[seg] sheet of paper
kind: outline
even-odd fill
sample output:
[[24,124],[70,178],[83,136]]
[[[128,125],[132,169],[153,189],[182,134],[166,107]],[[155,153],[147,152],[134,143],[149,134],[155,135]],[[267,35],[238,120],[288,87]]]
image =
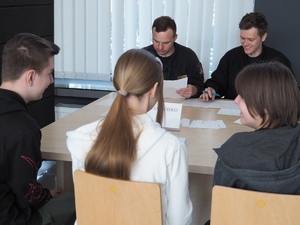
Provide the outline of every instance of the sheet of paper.
[[207,102],[193,98],[194,99],[187,99],[182,102],[183,106],[201,107],[204,108],[215,108],[230,109],[234,109],[238,110],[239,109],[237,105],[232,101],[225,100],[221,100],[209,101]]
[[205,108],[209,108],[210,104],[210,102],[206,102],[201,100],[199,100],[196,98],[189,98],[191,99],[186,99],[182,102],[183,106],[199,107]]
[[189,78],[181,78],[183,79],[175,80],[164,80],[164,88],[163,90],[164,98],[183,98],[182,96],[176,93],[176,90],[187,87],[187,79]]
[[234,121],[234,123],[241,124],[242,124],[239,118],[238,120]]
[[238,105],[233,102],[234,101],[222,100],[215,100],[217,101],[213,101],[210,106],[210,108],[217,108],[226,109],[239,110]]
[[224,120],[217,120],[217,123],[220,128],[226,128],[226,126],[224,122],[222,121]]
[[[163,118],[162,127],[174,129],[179,129],[182,110],[182,104],[176,103],[166,103],[165,101],[165,114]],[[156,120],[157,108],[157,103],[147,114],[151,116],[151,117],[154,121]]]
[[201,124],[202,126],[203,120],[193,120],[189,127],[192,128],[200,128]]
[[184,118],[182,119],[181,119],[180,123],[182,127],[189,127],[190,125],[190,119]]
[[204,108],[220,108],[220,111],[219,109],[218,114],[240,116],[240,111],[238,106],[232,101],[224,100],[220,100],[210,101],[206,102],[201,100],[195,99],[187,99],[182,102],[183,106],[201,107]]
[[240,116],[240,110],[238,109],[223,109],[221,108],[218,112],[217,114],[230,115],[236,116]]
[[182,118],[181,121],[181,125],[185,127],[194,128],[200,128],[215,129],[219,129],[226,128],[226,127],[225,123],[221,120],[212,121],[208,120],[193,120],[189,125],[190,120],[186,118]]

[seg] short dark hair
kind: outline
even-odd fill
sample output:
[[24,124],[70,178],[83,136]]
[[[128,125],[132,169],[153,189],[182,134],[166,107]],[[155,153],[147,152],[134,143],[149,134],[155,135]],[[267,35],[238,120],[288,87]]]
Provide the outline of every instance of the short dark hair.
[[176,35],[177,30],[175,21],[170,17],[168,16],[163,16],[156,18],[153,23],[152,28],[152,29],[155,28],[155,31],[158,32],[163,32],[169,29],[173,30],[174,36]]
[[2,81],[17,80],[20,76],[25,70],[32,69],[39,73],[48,66],[50,56],[58,54],[60,49],[57,45],[43,38],[33,34],[27,33],[19,33],[9,40],[4,47],[3,51],[2,60]]
[[297,82],[293,74],[288,67],[279,62],[269,62],[267,63],[260,63],[250,64],[240,71],[236,79],[235,84],[237,92],[245,102],[249,112],[252,117],[259,116],[262,118],[261,128],[276,128],[282,126],[290,126],[294,127],[297,125],[300,118],[300,94]]
[[266,18],[262,13],[258,12],[251,12],[253,13],[248,13],[244,16],[242,18],[239,24],[239,28],[242,30],[248,30],[254,27],[258,29],[259,36],[262,37],[266,32],[267,34],[268,25],[268,21],[267,23]]

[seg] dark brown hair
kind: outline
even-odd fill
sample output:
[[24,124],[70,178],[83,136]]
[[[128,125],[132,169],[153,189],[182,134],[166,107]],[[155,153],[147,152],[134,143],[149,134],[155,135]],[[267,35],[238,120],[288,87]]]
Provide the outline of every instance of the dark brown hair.
[[128,94],[125,96],[118,94],[111,107],[105,119],[100,127],[100,131],[92,147],[87,156],[85,163],[85,168],[87,172],[109,177],[127,180],[130,179],[131,168],[136,159],[137,151],[137,142],[140,131],[138,133],[134,132],[133,127],[134,120],[133,119],[134,115],[127,106],[127,97],[133,95],[139,98],[149,91],[157,82],[158,86],[156,95],[158,100],[157,122],[161,123],[164,109],[163,88],[163,79],[162,66],[152,54],[145,50],[141,49],[132,49],[124,53],[118,60],[114,72],[113,84],[116,90],[125,90]]
[[60,49],[57,45],[45,39],[33,34],[27,33],[21,33],[16,35],[5,44],[2,57],[2,81],[10,81],[17,80],[24,71],[32,69],[39,73],[48,66],[50,56],[58,54]]
[[268,25],[268,21],[267,23],[266,18],[262,13],[258,12],[253,12],[251,13],[247,13],[241,20],[239,24],[239,28],[242,30],[248,30],[254,27],[258,29],[259,36],[262,37],[266,32],[267,34]]
[[276,128],[282,126],[290,126],[294,127],[297,125],[300,118],[300,95],[298,86],[295,78],[289,68],[279,62],[270,62],[268,63],[259,63],[246,66],[237,76],[235,83],[237,92],[244,100],[250,114],[253,118],[257,115],[262,118],[261,128]]
[[170,17],[168,16],[162,16],[157,18],[156,18],[153,23],[152,28],[155,28],[155,31],[158,32],[164,32],[168,29],[174,30],[173,31],[175,37],[177,30],[175,21]]

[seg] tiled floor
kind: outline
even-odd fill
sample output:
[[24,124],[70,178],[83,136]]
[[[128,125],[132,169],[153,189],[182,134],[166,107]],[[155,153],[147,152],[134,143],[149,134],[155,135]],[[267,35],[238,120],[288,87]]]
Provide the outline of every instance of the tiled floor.
[[[193,221],[192,225],[203,225],[210,218],[211,196],[211,190],[212,176],[208,175],[189,173],[189,184],[190,196],[193,203]],[[55,161],[44,161],[40,170],[39,171],[39,182],[43,184],[46,188],[52,189],[56,187],[56,170]]]

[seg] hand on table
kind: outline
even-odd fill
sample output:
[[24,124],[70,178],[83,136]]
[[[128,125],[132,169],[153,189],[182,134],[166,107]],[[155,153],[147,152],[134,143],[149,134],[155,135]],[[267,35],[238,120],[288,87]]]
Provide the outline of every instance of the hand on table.
[[212,93],[216,93],[216,92],[213,88],[209,87],[204,90],[205,91],[208,93],[204,93],[201,95],[200,96],[198,99],[200,100],[201,99],[204,101],[214,100],[215,99],[215,95],[212,95]]

